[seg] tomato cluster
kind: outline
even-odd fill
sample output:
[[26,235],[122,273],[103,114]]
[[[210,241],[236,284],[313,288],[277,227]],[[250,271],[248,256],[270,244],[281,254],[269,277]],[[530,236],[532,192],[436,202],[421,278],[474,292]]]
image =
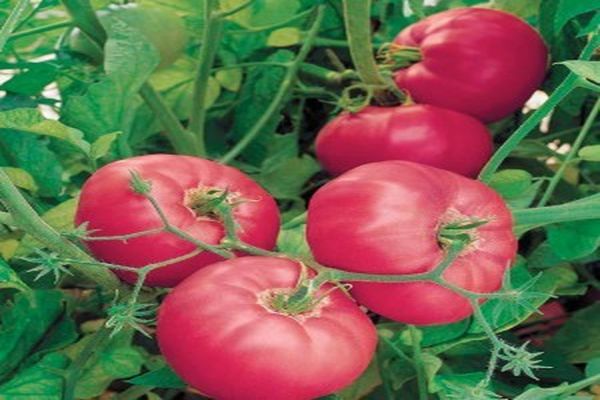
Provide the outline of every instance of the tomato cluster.
[[[499,120],[519,109],[543,81],[548,61],[547,49],[539,34],[527,24],[511,14],[495,10],[482,8],[457,8],[430,16],[400,32],[388,50],[388,58],[392,68],[397,64],[404,67],[394,73],[395,83],[415,102],[428,105],[404,105],[389,107],[369,106],[356,113],[343,113],[332,120],[322,129],[317,139],[316,151],[322,166],[334,176],[362,164],[386,160],[401,160],[412,161],[446,169],[467,176],[475,176],[490,157],[493,145],[491,135],[482,124],[472,118],[487,122]],[[411,54],[408,67],[403,56],[406,51]]]
[[[207,250],[149,273],[145,285],[173,287],[159,309],[157,337],[163,355],[176,372],[202,393],[220,399],[311,399],[334,392],[351,383],[369,366],[378,339],[373,323],[355,301],[336,286],[346,279],[352,284],[351,294],[358,303],[380,315],[399,322],[420,325],[452,323],[472,315],[472,303],[462,294],[496,292],[518,251],[511,214],[501,197],[474,177],[492,153],[491,135],[480,121],[491,121],[517,109],[541,81],[546,63],[546,49],[537,35],[525,23],[505,13],[481,9],[459,9],[431,16],[401,32],[395,43],[404,46],[419,46],[422,60],[396,73],[396,82],[416,100],[428,103],[389,107],[370,106],[357,113],[343,113],[324,127],[316,142],[316,153],[327,170],[338,176],[318,190],[309,201],[306,238],[316,261],[307,268],[301,261],[281,255],[253,256],[236,252],[227,260]],[[225,249],[231,242],[231,227],[214,206],[222,203],[231,213],[237,242],[248,245],[231,250],[273,249],[279,230],[280,216],[274,199],[249,177],[234,168],[199,158],[158,154],[115,162],[98,170],[84,185],[76,216],[77,224],[87,224],[86,247],[100,260],[130,267],[141,267],[181,257],[194,251],[198,242]],[[132,172],[151,184],[151,198],[132,189]],[[427,278],[401,282],[376,282],[381,275],[405,276],[424,273]],[[326,269],[349,277],[361,272],[366,279],[329,278],[318,281]],[[115,272],[125,282],[134,282],[138,275],[131,270]],[[458,237],[463,245],[455,258],[447,259]],[[462,34],[465,28],[481,30],[480,35]],[[434,280],[430,274],[446,263]],[[519,58],[518,74],[511,58]],[[188,236],[176,235],[175,228]]]

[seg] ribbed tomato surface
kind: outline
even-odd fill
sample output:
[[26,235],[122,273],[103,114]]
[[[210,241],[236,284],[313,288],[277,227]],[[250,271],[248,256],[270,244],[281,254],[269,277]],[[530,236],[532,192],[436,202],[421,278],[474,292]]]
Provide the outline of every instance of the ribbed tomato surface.
[[357,113],[343,113],[332,120],[321,129],[316,142],[316,152],[319,160],[326,170],[332,174],[337,175],[362,164],[379,161],[394,160],[403,160],[421,163],[452,171],[470,177],[476,176],[492,154],[493,146],[491,134],[481,122],[468,115],[429,105],[411,105],[409,106],[385,107],[370,106]]
[[157,335],[160,348],[167,361],[184,380],[209,397],[222,400],[310,400],[336,391],[352,383],[367,367],[373,355],[377,339],[376,331],[370,320],[349,297],[339,290],[331,291],[331,285],[326,285],[319,290],[317,296],[327,295],[312,311],[292,316],[277,312],[269,307],[268,296],[277,291],[290,292],[298,282],[300,267],[297,263],[283,258],[259,257],[243,257],[214,264],[192,275],[175,288],[164,300],[158,314]]
[[[279,214],[277,206],[272,197],[256,183],[237,169],[199,158],[184,156],[159,154],[136,157],[115,162],[105,166],[93,174],[83,186],[75,219],[77,225],[87,222],[92,236],[111,236],[128,234],[162,227],[161,220],[147,199],[130,188],[130,171],[137,171],[142,178],[152,182],[152,193],[171,224],[185,231],[195,238],[214,245],[219,244],[224,235],[223,224],[211,216],[200,216],[185,203],[191,193],[200,190],[227,190],[234,199],[234,217],[238,225],[238,234],[242,241],[270,250],[275,244],[279,229]],[[139,267],[187,254],[195,249],[195,245],[171,233],[161,232],[128,240],[88,241],[87,246],[94,255],[104,261],[128,266]],[[172,287],[200,268],[220,260],[219,256],[206,251],[190,259],[151,272],[146,281],[146,285]],[[128,282],[135,282],[136,273],[117,271],[118,276]]]
[[[476,220],[487,222],[469,232],[473,240],[443,274],[446,281],[471,291],[484,293],[498,290],[501,286],[504,273],[516,256],[517,242],[512,230],[512,216],[501,197],[482,183],[450,172],[431,167],[403,161],[386,161],[360,166],[331,181],[314,194],[308,208],[307,237],[315,258],[323,264],[348,271],[378,274],[413,274],[431,271],[444,259],[446,251],[440,240],[440,231],[444,226]],[[473,313],[467,298],[429,281],[406,283],[379,283],[353,282],[352,293],[358,301],[375,312],[401,322],[422,325],[451,323],[462,319]]]
[[400,88],[406,89],[417,102],[436,105],[469,114],[487,122],[503,118],[521,107],[543,80],[548,62],[547,48],[539,34],[522,20],[509,13],[485,8],[458,8],[432,15],[404,29],[394,40],[396,44],[419,48],[422,55],[421,61],[395,73],[395,81]]

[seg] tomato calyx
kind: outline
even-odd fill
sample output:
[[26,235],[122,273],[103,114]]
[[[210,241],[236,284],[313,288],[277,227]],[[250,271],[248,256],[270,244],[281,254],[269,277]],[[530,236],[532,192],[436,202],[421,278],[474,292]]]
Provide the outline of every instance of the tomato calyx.
[[450,221],[442,223],[439,228],[437,233],[438,237],[438,242],[441,248],[446,249],[454,242],[459,241],[463,242],[467,246],[464,250],[468,250],[468,246],[477,241],[477,229],[490,221],[486,219],[463,217],[461,218],[453,219]]
[[377,57],[380,61],[382,69],[387,70],[396,71],[394,70],[405,68],[422,60],[423,59],[423,55],[421,51],[418,47],[400,45],[393,43],[387,43],[382,46],[378,52]]
[[239,194],[231,192],[227,189],[214,188],[208,187],[201,187],[197,188],[189,189],[185,192],[184,199],[184,205],[194,213],[199,218],[206,218],[222,222],[225,216],[232,212],[235,207],[242,201]]

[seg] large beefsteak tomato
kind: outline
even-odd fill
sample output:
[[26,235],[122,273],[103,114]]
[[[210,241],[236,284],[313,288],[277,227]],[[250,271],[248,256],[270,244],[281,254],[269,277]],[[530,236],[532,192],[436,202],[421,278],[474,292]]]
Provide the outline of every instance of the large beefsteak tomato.
[[[152,193],[169,221],[195,238],[213,245],[219,244],[224,235],[223,225],[216,216],[210,213],[203,215],[199,210],[204,195],[214,190],[229,192],[227,201],[231,201],[240,239],[245,242],[268,250],[274,246],[279,229],[279,214],[277,206],[272,197],[256,183],[237,169],[206,160],[187,156],[158,154],[136,157],[111,163],[94,173],[83,186],[76,215],[76,224],[87,222],[87,228],[93,236],[109,236],[122,235],[159,228],[162,224],[158,214],[147,199],[133,191],[130,185],[130,171],[136,171],[144,179],[152,182]],[[195,245],[170,233],[162,232],[124,240],[92,240],[87,242],[87,246],[94,255],[103,261],[136,267],[158,262],[189,253],[195,249]],[[205,251],[192,258],[151,272],[146,279],[146,285],[172,287],[196,270],[222,259],[215,254]],[[135,282],[136,273],[117,271],[118,276],[128,282]]]
[[474,177],[488,160],[493,150],[492,137],[483,124],[471,116],[453,111],[429,105],[410,105],[408,106],[386,107],[369,106],[357,113],[342,113],[323,127],[316,140],[316,152],[319,160],[326,170],[335,175],[339,174],[360,165],[372,162],[390,160],[406,160],[425,164],[452,171],[464,175]]
[[[413,274],[431,271],[443,260],[447,252],[442,234],[446,228],[482,224],[469,230],[471,241],[443,274],[444,280],[467,290],[483,293],[497,291],[501,286],[504,273],[516,256],[517,242],[513,233],[512,215],[499,195],[482,183],[444,170],[404,161],[387,161],[360,166],[331,181],[316,192],[312,198],[308,208],[307,239],[316,259],[325,265],[349,271],[376,274]],[[386,283],[354,282],[352,293],[358,301],[375,312],[401,322],[422,325],[452,323],[468,316],[473,312],[469,301],[459,294],[430,281],[405,283]]]
[[421,60],[395,73],[395,81],[399,87],[408,91],[411,97],[418,102],[436,105],[469,114],[487,122],[498,120],[520,108],[543,80],[548,61],[547,49],[539,34],[522,20],[509,13],[483,8],[457,8],[430,16],[406,28],[395,38],[394,44],[419,48],[421,55]]
[[197,272],[185,280],[168,295],[160,307],[157,324],[157,335],[160,348],[167,361],[184,380],[207,396],[221,400],[310,400],[336,391],[353,382],[367,367],[373,355],[377,339],[376,331],[370,320],[348,296],[328,285],[322,286],[314,296],[322,298],[312,310],[295,315],[282,312],[273,307],[271,301],[277,294],[292,293],[300,275],[300,264],[287,259],[270,257],[242,257],[214,264]]

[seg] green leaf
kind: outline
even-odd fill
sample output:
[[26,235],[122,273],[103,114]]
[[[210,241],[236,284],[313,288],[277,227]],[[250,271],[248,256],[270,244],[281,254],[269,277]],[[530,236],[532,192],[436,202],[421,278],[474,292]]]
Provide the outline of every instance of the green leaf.
[[587,377],[591,377],[600,374],[600,357],[590,359],[585,368],[585,373]]
[[600,162],[600,145],[589,145],[591,146],[586,146],[580,149],[578,153],[578,156],[583,159],[583,160],[588,161]]
[[41,62],[39,63],[28,63],[26,68],[20,73],[15,75],[9,80],[0,85],[0,89],[9,92],[16,93],[27,96],[34,96],[40,94],[47,85],[51,83],[56,79],[58,70],[57,66],[50,62]]
[[[76,199],[70,199],[58,205],[41,215],[42,219],[52,227],[60,232],[66,232],[74,229],[74,218],[78,200]],[[25,256],[31,253],[36,248],[43,247],[41,243],[29,235],[25,235],[16,254],[18,256]]]
[[168,366],[166,365],[162,367],[145,373],[128,380],[127,382],[135,385],[148,386],[159,388],[169,388],[180,389],[186,387],[186,383]]
[[0,129],[11,129],[33,134],[55,138],[67,142],[85,154],[89,154],[90,146],[83,138],[83,133],[76,129],[71,128],[57,121],[44,119],[37,109],[25,108],[20,108],[11,110],[0,112]]
[[553,250],[553,252],[564,260],[573,260],[584,257],[594,252],[600,245],[600,224],[598,220],[589,220],[585,221],[580,221],[557,224],[546,227],[546,231],[548,236],[548,241]]
[[381,379],[377,365],[378,364],[373,360],[364,373],[349,386],[337,393],[336,399],[343,400],[358,400],[363,399],[378,386],[381,384]]
[[95,160],[97,160],[107,155],[111,149],[120,132],[113,132],[101,136],[92,143],[90,151],[90,157]]
[[216,71],[215,78],[222,87],[230,91],[235,92],[239,91],[242,81],[242,69],[228,69],[226,70]]
[[9,381],[0,386],[0,400],[62,400],[63,378],[54,371],[63,369],[68,365],[69,361],[64,355],[53,353],[46,356],[40,361],[34,365],[22,371]]
[[73,323],[65,320],[65,299],[63,294],[59,291],[36,290],[31,292],[17,294],[14,299],[14,304],[3,308],[0,313],[2,324],[0,336],[0,381],[10,375],[27,358],[41,351],[53,350],[63,346],[75,340],[76,336]]
[[488,184],[503,197],[512,208],[526,208],[532,203],[536,196],[541,185],[541,181],[533,183],[533,177],[528,171],[517,169],[507,169],[495,173]]
[[562,64],[569,68],[572,72],[576,74],[582,78],[587,79],[591,81],[596,83],[600,83],[600,61],[587,61],[574,60],[570,61],[565,61],[557,64]]
[[117,18],[111,18],[111,22],[106,24],[108,32],[108,39],[105,45],[104,69],[107,75],[89,86],[86,93],[82,95],[72,95],[65,99],[65,103],[62,110],[61,120],[70,125],[82,130],[89,141],[94,142],[102,135],[120,131],[128,138],[136,109],[140,101],[137,93],[158,64],[159,58],[157,49],[152,45],[144,35]]
[[558,7],[555,15],[554,24],[554,31],[559,33],[568,21],[577,16],[582,14],[595,11],[600,10],[600,5],[597,0],[579,0],[575,1],[569,0],[559,0]]
[[31,290],[19,277],[15,271],[3,260],[0,257],[0,288],[11,288],[26,292],[27,291]]
[[509,13],[516,15],[523,19],[528,19],[537,15],[538,10],[541,0],[529,0],[525,1],[519,0],[492,0],[490,4],[492,8],[502,10]]
[[273,196],[279,199],[296,199],[300,196],[302,188],[307,181],[316,173],[321,170],[317,161],[309,155],[305,155],[301,157],[288,159],[276,168],[265,171],[256,177],[257,181],[263,185]]
[[292,27],[288,27],[275,30],[271,32],[267,40],[267,45],[273,47],[286,47],[295,45],[301,42],[302,38],[301,32],[298,28]]
[[576,312],[572,316],[550,340],[547,345],[547,349],[560,353],[569,361],[573,363],[584,363],[600,356],[600,343],[597,339],[600,331],[600,302]]
[[8,176],[11,181],[16,187],[33,192],[37,192],[38,187],[33,178],[28,172],[24,170],[19,168],[9,167],[0,167]]
[[311,257],[311,251],[306,240],[306,226],[304,224],[291,229],[282,229],[279,234],[277,242],[277,247],[279,251],[288,254],[299,257]]
[[[271,25],[293,17],[298,11],[301,3],[297,0],[288,0],[284,1],[278,0],[255,0],[251,7],[247,7],[227,18],[245,27],[259,27]],[[246,0],[219,0],[221,10],[229,10],[241,5]]]
[[[144,357],[141,352],[131,345],[132,336],[131,332],[122,332],[114,336],[109,341],[105,342],[101,349],[98,349],[95,356],[92,361],[87,363],[82,374],[77,382],[75,389],[75,394],[77,398],[89,398],[101,395],[112,382],[117,379],[126,378],[139,374],[144,362]],[[65,350],[65,354],[73,360],[81,351],[92,338],[92,335],[88,335]]]

